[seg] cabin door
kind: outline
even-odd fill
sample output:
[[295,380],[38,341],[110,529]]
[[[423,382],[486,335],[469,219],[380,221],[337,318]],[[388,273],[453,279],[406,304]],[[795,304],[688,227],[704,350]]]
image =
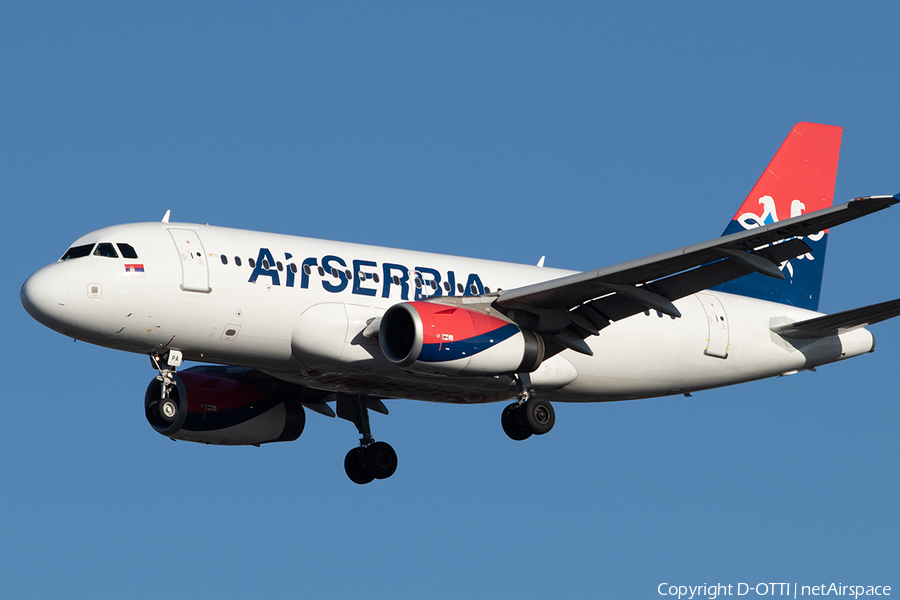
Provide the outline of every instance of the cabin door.
[[718,297],[710,293],[698,293],[697,296],[704,308],[708,324],[708,338],[704,354],[720,358],[727,358],[729,341],[728,320],[723,305]]
[[208,261],[201,241],[198,234],[195,230],[170,228],[169,232],[172,237],[180,257],[183,276],[181,288],[186,291],[207,293],[211,291],[209,283]]

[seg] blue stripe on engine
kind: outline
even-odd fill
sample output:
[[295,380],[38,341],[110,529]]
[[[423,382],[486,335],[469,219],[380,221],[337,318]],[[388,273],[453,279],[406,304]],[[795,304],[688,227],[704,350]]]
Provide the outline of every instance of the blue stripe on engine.
[[259,400],[241,406],[226,410],[218,411],[193,412],[188,414],[182,429],[188,431],[196,432],[205,431],[212,431],[229,428],[238,425],[269,411],[283,401],[275,393]]
[[431,363],[452,361],[477,354],[515,335],[519,330],[517,326],[510,323],[490,332],[462,340],[446,341],[439,343],[424,343],[418,361]]

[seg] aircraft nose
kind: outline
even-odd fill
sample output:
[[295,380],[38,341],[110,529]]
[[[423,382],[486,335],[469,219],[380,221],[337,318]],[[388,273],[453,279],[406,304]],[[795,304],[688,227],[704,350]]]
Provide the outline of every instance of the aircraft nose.
[[20,290],[20,300],[26,311],[35,319],[44,324],[53,323],[63,316],[66,307],[68,282],[65,274],[59,266],[54,264],[41,269],[28,278]]

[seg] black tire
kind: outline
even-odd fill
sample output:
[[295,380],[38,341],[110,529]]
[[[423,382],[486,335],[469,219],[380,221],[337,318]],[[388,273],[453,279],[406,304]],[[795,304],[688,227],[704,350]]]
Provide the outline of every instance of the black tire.
[[353,448],[347,454],[344,461],[345,471],[350,480],[357,484],[363,485],[372,482],[374,477],[366,471],[362,461],[363,453],[363,448]]
[[157,407],[158,413],[161,419],[166,423],[171,423],[175,421],[178,415],[179,407],[177,401],[171,398],[164,398],[159,403]]
[[[145,407],[145,415],[148,421],[153,425],[161,425],[160,421],[161,417],[158,409],[159,407],[159,401],[158,400],[147,403]],[[162,425],[166,425],[163,422]]]
[[501,424],[504,431],[510,439],[517,441],[522,441],[529,438],[533,433],[524,422],[522,413],[517,403],[513,403],[505,407],[501,415]]
[[523,404],[521,408],[528,426],[535,435],[542,435],[548,433],[555,424],[555,412],[551,404],[547,400],[531,399]]
[[393,448],[385,442],[375,442],[363,450],[363,465],[368,473],[376,479],[386,479],[393,475],[397,467],[397,456]]

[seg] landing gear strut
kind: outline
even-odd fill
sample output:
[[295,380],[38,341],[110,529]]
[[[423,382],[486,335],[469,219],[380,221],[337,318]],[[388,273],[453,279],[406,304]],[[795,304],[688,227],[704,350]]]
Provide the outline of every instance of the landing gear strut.
[[160,372],[156,378],[160,383],[160,400],[152,407],[147,408],[156,414],[151,415],[148,411],[148,416],[157,417],[167,424],[172,423],[176,420],[179,408],[177,395],[172,392],[176,387],[174,378],[177,369],[182,363],[182,352],[175,350],[170,350],[164,355],[150,354],[151,364]]
[[501,424],[505,433],[513,440],[520,441],[529,438],[532,434],[543,435],[551,430],[555,422],[555,412],[549,401],[535,398],[529,374],[525,373],[514,376],[519,390],[516,401],[505,408],[501,416]]
[[376,479],[385,479],[393,475],[397,467],[397,456],[393,448],[385,442],[376,442],[372,436],[369,421],[368,409],[370,408],[386,414],[387,410],[380,400],[359,395],[339,394],[337,398],[337,416],[355,423],[361,437],[359,446],[350,450],[344,460],[345,471],[352,482],[359,484],[366,484]]

